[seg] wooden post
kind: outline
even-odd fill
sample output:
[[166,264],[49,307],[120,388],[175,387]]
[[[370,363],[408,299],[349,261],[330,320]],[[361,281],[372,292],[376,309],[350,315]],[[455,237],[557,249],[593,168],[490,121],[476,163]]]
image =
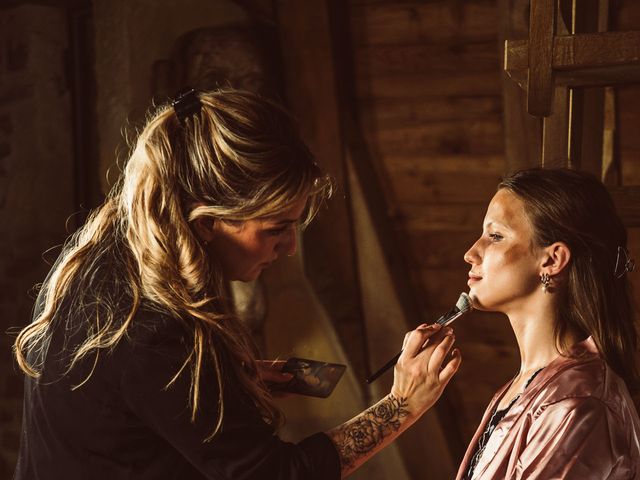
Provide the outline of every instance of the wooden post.
[[552,66],[553,50],[553,43],[555,32],[556,17],[555,10],[555,0],[532,0],[530,7],[530,24],[528,69],[527,108],[531,115],[545,117],[551,115],[554,83]]
[[[540,119],[529,114],[526,109],[527,96],[526,91],[510,78],[506,71],[502,72],[503,123],[506,161],[508,170],[512,171],[540,165],[541,153],[542,123]],[[526,21],[530,0],[499,0],[499,10],[501,17],[500,43],[502,47],[501,58],[505,56],[505,44],[507,39],[526,39],[528,35],[528,25]]]

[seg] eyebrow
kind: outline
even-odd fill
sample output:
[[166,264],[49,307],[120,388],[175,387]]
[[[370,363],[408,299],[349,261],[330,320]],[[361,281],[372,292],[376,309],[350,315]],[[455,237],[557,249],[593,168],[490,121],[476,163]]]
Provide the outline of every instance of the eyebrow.
[[281,226],[293,224],[297,223],[300,220],[298,219],[284,219],[282,220],[274,221],[274,225]]
[[503,223],[499,222],[489,222],[483,226],[486,228],[493,226],[499,226],[508,229],[510,229],[511,228],[507,225]]

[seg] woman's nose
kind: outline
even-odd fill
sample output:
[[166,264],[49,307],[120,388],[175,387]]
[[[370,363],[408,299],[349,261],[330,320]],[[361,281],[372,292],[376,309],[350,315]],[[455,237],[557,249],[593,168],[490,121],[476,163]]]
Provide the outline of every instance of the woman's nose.
[[477,264],[479,259],[478,248],[478,241],[476,241],[471,247],[464,255],[464,258],[463,256],[465,262],[474,265],[472,264]]

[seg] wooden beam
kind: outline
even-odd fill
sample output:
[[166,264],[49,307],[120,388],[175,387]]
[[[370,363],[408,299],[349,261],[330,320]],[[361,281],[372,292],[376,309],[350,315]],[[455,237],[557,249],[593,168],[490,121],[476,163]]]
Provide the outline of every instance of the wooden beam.
[[[526,92],[503,72],[502,77],[502,100],[504,149],[507,163],[507,170],[512,171],[540,165],[541,153],[542,121],[538,118],[529,115],[526,109]],[[530,0],[499,0],[498,9],[501,17],[500,44],[504,48],[504,40],[510,38],[522,38],[528,36],[527,12],[530,4]],[[504,58],[504,50],[501,50],[501,58]],[[526,83],[526,77],[522,80]]]
[[569,137],[569,129],[571,113],[571,97],[569,89],[565,87],[556,87],[552,108],[553,114],[544,118],[543,123],[542,148],[541,163],[543,167],[567,167],[571,166],[568,143]]
[[528,68],[527,91],[527,110],[532,115],[545,117],[551,114],[553,97],[554,84],[552,63],[556,17],[555,12],[555,0],[532,0],[530,10],[530,29],[528,55]]
[[[582,86],[610,85],[640,81],[640,31],[629,31],[627,32],[611,32],[557,36],[553,43],[552,67],[556,74],[556,85]],[[530,60],[529,42],[525,40],[507,40],[505,44],[505,59],[504,70],[518,83],[523,86]]]
[[[640,63],[640,31],[627,31],[625,32],[607,32],[556,36],[553,42],[552,67],[556,70],[568,70]],[[529,40],[506,40],[505,67],[506,71],[527,69],[529,64]]]
[[[565,86],[555,85],[555,92],[551,114],[542,119],[542,141],[541,164],[545,167],[566,167],[571,166],[572,160],[570,156],[569,143],[570,139],[573,108],[573,96],[571,90]],[[568,35],[573,24],[574,9],[571,1],[559,1],[558,6],[558,13],[556,18],[555,35]]]

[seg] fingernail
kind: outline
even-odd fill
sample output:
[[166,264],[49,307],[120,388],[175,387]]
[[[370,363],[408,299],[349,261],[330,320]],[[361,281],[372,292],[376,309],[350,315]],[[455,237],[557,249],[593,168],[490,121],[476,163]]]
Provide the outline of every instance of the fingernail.
[[453,334],[453,332],[452,328],[448,327],[445,327],[444,329],[445,335],[449,335]]

